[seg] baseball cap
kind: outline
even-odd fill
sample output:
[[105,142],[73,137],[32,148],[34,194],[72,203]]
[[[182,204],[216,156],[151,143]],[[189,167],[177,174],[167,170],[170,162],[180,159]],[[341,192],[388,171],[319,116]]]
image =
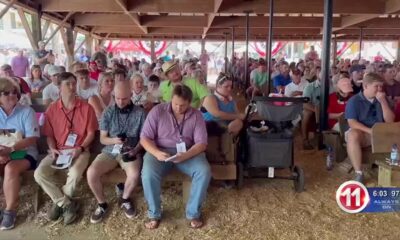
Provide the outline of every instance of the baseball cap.
[[365,68],[365,66],[357,64],[356,65],[352,65],[349,71],[350,74],[356,71],[359,72],[363,71]]
[[53,65],[48,68],[48,72],[49,76],[53,76],[57,74],[59,74],[63,72],[61,68],[62,67],[60,67],[56,65]]

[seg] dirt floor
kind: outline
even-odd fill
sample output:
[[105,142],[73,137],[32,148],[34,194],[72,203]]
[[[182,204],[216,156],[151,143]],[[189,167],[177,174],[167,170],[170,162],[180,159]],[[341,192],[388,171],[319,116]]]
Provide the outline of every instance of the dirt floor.
[[[184,206],[179,185],[174,185],[164,188],[163,197],[164,217],[159,229],[151,231],[144,228],[144,223],[146,219],[146,207],[141,189],[135,195],[135,200],[139,210],[139,214],[134,220],[128,220],[117,206],[113,188],[109,186],[106,191],[113,210],[104,222],[96,225],[90,224],[89,219],[91,213],[95,207],[94,198],[84,182],[79,190],[79,200],[83,205],[81,212],[81,218],[75,224],[66,227],[60,222],[49,222],[46,218],[46,212],[50,205],[50,200],[46,197],[38,215],[34,217],[32,203],[32,193],[29,186],[25,186],[22,191],[21,201],[16,228],[10,231],[0,233],[0,240],[20,240],[49,239],[53,240],[130,239],[364,239],[399,239],[400,232],[398,225],[400,218],[400,214],[393,213],[377,214],[348,214],[341,211],[335,202],[335,191],[342,182],[351,179],[351,175],[346,173],[337,166],[331,173],[324,169],[324,153],[320,151],[301,151],[295,148],[296,163],[304,169],[306,178],[306,191],[299,193],[293,192],[293,183],[286,180],[253,179],[245,181],[243,188],[239,190],[221,187],[218,183],[213,183],[209,190],[209,194],[203,209],[206,222],[205,227],[199,230],[190,229],[184,218]],[[376,182],[370,178],[367,186],[375,186]],[[0,204],[4,206],[4,196],[0,194]]]

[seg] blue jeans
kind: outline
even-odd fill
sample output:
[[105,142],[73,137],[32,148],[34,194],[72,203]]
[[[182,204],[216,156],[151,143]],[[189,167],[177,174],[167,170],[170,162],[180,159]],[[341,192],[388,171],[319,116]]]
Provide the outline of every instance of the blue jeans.
[[[161,219],[161,185],[162,177],[166,175],[174,166],[178,168],[178,170],[184,173],[192,178],[192,183],[189,198],[186,207],[186,219],[192,219],[199,218],[201,214],[200,208],[206,197],[208,185],[211,179],[211,173],[210,166],[206,158],[204,152],[192,158],[180,163],[164,162],[156,160],[156,157],[146,152],[143,159],[142,178],[142,182],[144,193],[148,206],[148,217],[154,219]],[[171,154],[175,154],[176,150],[167,149],[165,151]]]

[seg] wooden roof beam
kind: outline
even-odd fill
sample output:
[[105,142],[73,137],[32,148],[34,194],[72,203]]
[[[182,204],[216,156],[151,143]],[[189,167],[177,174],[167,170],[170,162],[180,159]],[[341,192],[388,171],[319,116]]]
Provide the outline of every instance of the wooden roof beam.
[[124,12],[120,5],[116,1],[104,0],[39,0],[42,5],[42,11],[47,12],[68,12],[72,11],[77,12]]
[[[363,29],[363,36],[372,35],[372,36],[377,35],[400,35],[400,29]],[[356,35],[358,36],[360,32],[360,30],[356,29],[343,29],[337,32],[337,33],[341,34]]]
[[[385,6],[382,1],[374,0],[352,0],[351,3],[347,0],[335,0],[333,4],[333,13],[338,14],[384,14],[385,10]],[[274,12],[278,14],[283,13],[287,14],[294,13],[314,13],[323,14],[323,7],[324,1],[318,0],[302,0],[300,4],[296,4],[293,0],[280,0],[274,2]],[[250,1],[236,0],[224,0],[219,12],[224,13],[243,13],[244,10],[251,10],[255,13],[259,13],[263,14],[269,12],[269,0],[254,0]]]
[[[353,15],[347,16],[342,18],[342,23],[340,27],[333,30],[335,32],[339,31],[339,30],[347,28],[351,26],[358,25],[362,24],[362,23],[372,19],[378,18],[381,14],[365,14],[361,15]],[[385,14],[389,14],[394,13],[400,10],[400,1],[392,0],[388,0],[384,3],[386,4],[379,3],[384,6],[384,12]],[[351,6],[355,6],[353,1]]]
[[207,25],[204,29],[202,37],[204,39],[213,22],[215,17],[216,17],[216,12],[217,14],[219,10],[223,1],[224,0],[214,0],[214,12],[208,15],[206,15],[207,21]]
[[93,26],[133,26],[132,21],[128,15],[122,13],[120,14],[98,13],[86,13],[84,14],[76,14],[74,18],[75,22],[76,25]]
[[129,18],[143,31],[143,33],[147,34],[148,32],[147,28],[142,26],[140,22],[140,19],[137,13],[130,13],[127,8],[127,4],[126,0],[115,0],[115,1]]
[[73,12],[69,12],[64,18],[54,31],[50,34],[49,38],[46,40],[45,45],[46,46],[56,34],[61,28],[66,21],[67,23],[67,20],[75,13]]
[[214,0],[135,0],[130,2],[128,11],[132,12],[136,12],[145,13],[149,12],[168,13],[214,13]]
[[141,16],[141,22],[143,26],[150,27],[205,27],[207,26],[207,22],[204,16],[163,16],[143,15],[145,16]]
[[95,33],[128,33],[137,34],[141,34],[143,33],[139,27],[133,26],[96,26],[92,31]]
[[3,17],[14,4],[17,0],[12,0],[8,2],[7,2],[5,7],[1,10],[0,15],[0,19]]
[[[321,28],[323,25],[323,17],[274,17],[275,21],[274,22],[274,28]],[[228,28],[233,26],[245,28],[245,17],[239,16],[216,16],[211,27],[216,28]],[[251,28],[256,28],[260,27],[263,28],[268,27],[269,21],[269,17],[259,16],[250,16]],[[335,17],[337,18],[333,18],[333,27],[339,27],[341,23],[340,18]]]

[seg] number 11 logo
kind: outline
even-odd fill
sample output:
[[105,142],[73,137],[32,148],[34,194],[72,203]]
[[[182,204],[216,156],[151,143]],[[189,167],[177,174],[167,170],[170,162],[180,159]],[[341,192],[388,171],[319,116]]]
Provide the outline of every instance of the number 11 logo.
[[337,203],[342,210],[348,213],[358,213],[362,211],[368,204],[370,200],[367,188],[363,184],[356,181],[347,181],[341,185],[338,189],[336,193],[336,199]]

